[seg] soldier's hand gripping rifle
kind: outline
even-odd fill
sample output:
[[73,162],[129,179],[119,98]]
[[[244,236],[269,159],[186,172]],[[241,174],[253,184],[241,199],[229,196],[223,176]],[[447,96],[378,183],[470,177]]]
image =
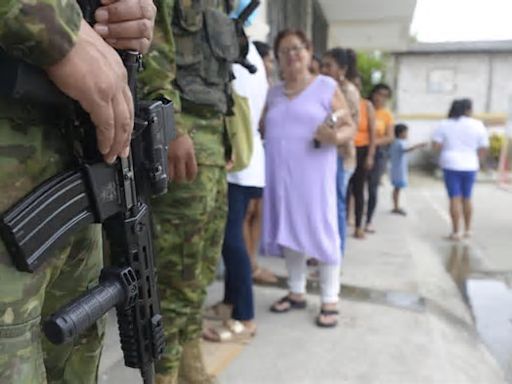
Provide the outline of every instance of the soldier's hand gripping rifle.
[[[105,164],[96,147],[95,128],[84,111],[76,111],[77,105],[57,90],[42,72],[27,64],[0,56],[0,67],[6,71],[0,77],[0,84],[4,85],[2,92],[16,98],[44,103],[75,111],[73,132],[81,131],[79,165],[77,169],[62,173],[44,182],[1,216],[0,234],[17,268],[31,273],[46,260],[79,229],[91,223],[102,223],[110,246],[111,265],[102,270],[99,284],[59,310],[44,322],[43,329],[50,342],[60,344],[73,340],[112,308],[116,308],[122,349],[126,366],[140,369],[145,384],[154,383],[154,361],[159,358],[165,344],[157,290],[151,220],[148,203],[150,196],[164,193],[167,189],[167,146],[172,137],[173,120],[172,105],[161,101],[151,102],[137,101],[135,93],[135,75],[140,65],[140,55],[124,51],[121,56],[127,68],[130,85],[135,102],[136,115],[130,155],[127,159],[119,159],[112,165]],[[95,5],[82,4],[85,16],[94,14]]]

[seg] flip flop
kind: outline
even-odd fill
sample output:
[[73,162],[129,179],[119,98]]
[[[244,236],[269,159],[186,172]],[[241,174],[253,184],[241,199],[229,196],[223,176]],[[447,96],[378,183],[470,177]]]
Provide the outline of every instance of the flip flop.
[[316,324],[318,327],[325,328],[332,328],[337,326],[338,324],[338,319],[336,318],[334,322],[325,322],[321,320],[323,315],[324,316],[335,316],[339,315],[339,311],[337,310],[333,310],[321,309],[319,314],[316,318]]
[[[289,311],[292,309],[302,309],[306,308],[307,303],[306,300],[299,300],[301,301],[291,299],[289,296],[285,296],[280,299],[276,302],[270,307],[271,312],[278,313],[284,313]],[[279,306],[285,303],[289,304],[288,306],[283,308],[284,309],[280,309]]]

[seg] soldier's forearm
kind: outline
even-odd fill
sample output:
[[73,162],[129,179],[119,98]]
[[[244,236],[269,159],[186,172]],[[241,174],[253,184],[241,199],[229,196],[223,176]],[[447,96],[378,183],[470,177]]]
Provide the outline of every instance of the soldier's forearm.
[[75,0],[19,0],[15,1],[11,0],[0,6],[0,45],[8,54],[42,67],[51,65],[62,59],[74,46],[82,18],[80,10]]

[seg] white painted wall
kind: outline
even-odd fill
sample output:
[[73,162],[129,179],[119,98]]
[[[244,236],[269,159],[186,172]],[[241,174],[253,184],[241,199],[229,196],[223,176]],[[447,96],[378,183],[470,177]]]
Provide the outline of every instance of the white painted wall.
[[[512,54],[485,54],[469,53],[467,54],[430,54],[402,55],[397,58],[396,66],[397,74],[396,105],[398,114],[446,114],[452,99],[466,97],[473,99],[475,113],[507,113],[508,95],[512,95]],[[429,72],[443,69],[453,70],[455,87],[452,92],[440,93],[429,91],[428,86]],[[489,110],[486,110],[488,97],[490,97]]]
[[380,50],[385,51],[405,49],[409,40],[409,30],[417,0],[387,0],[383,1],[367,0],[320,0],[321,5],[328,20],[330,29],[328,46],[349,46],[358,50]]
[[493,66],[492,93],[491,99],[493,108],[500,112],[509,112],[509,100],[512,96],[512,54],[508,55],[497,55],[493,57]]

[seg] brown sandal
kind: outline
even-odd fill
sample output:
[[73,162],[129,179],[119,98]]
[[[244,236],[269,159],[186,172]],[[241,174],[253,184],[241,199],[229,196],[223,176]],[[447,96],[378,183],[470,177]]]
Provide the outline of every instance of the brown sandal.
[[240,321],[232,319],[229,319],[223,323],[223,325],[216,327],[209,327],[203,331],[203,338],[208,341],[215,342],[240,341],[248,341],[253,338],[256,334],[256,327],[250,329],[247,327]]

